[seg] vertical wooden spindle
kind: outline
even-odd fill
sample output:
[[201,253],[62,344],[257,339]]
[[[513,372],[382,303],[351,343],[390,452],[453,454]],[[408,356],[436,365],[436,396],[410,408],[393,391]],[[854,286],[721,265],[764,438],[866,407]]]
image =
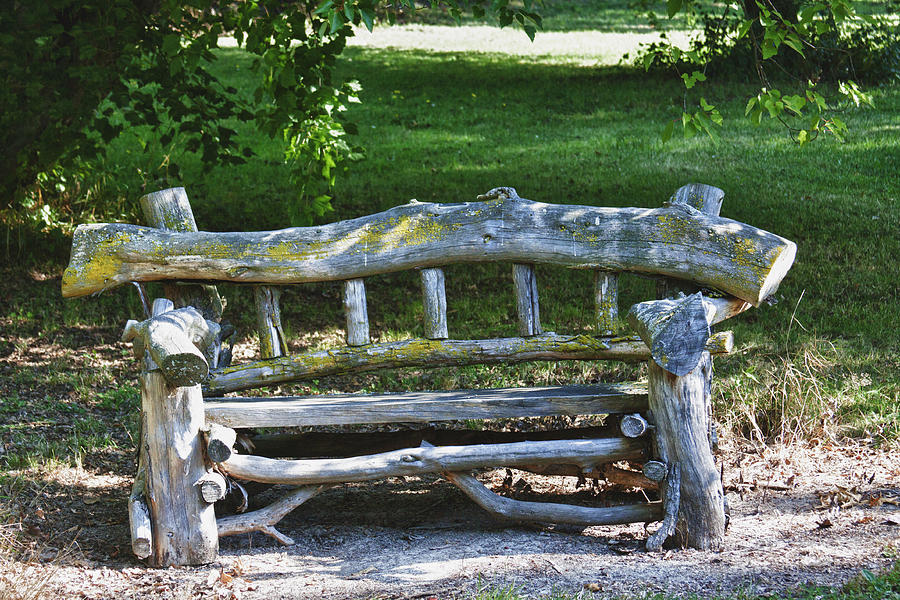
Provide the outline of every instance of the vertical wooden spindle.
[[282,328],[279,302],[281,292],[278,288],[267,286],[256,286],[254,292],[257,315],[257,327],[259,336],[260,354],[262,359],[288,355],[287,341]]
[[[213,505],[205,503],[194,484],[207,473],[204,450],[200,433],[205,427],[202,391],[200,385],[174,387],[166,381],[161,371],[152,364],[147,364],[141,376],[142,420],[140,463],[145,470],[137,475],[142,481],[151,524],[151,534],[147,540],[149,547],[138,548],[152,566],[189,565],[205,564],[216,560],[218,548],[218,533]],[[167,299],[159,299],[153,303],[153,316],[172,310],[173,304]]]
[[447,312],[444,272],[439,268],[424,268],[420,272],[423,297],[425,338],[430,339],[448,339]]
[[597,332],[601,335],[615,335],[619,329],[618,300],[618,272],[594,271],[594,295]]
[[346,339],[348,346],[362,346],[370,343],[365,288],[363,279],[353,279],[345,282],[344,287],[343,301],[346,320],[347,335]]
[[520,335],[524,337],[538,335],[543,333],[540,323],[538,293],[534,265],[517,263],[512,266],[517,301],[518,319],[518,330]]
[[[669,200],[668,205],[684,205],[711,216],[719,216],[725,193],[720,188],[703,184],[687,184],[678,189]],[[657,298],[661,299],[668,298],[673,298],[680,293],[689,295],[699,290],[698,286],[682,281],[668,278],[659,278],[657,282]]]
[[[182,186],[149,193],[139,199],[145,219],[148,225],[156,228],[179,232],[194,232],[199,231],[185,190]],[[163,286],[165,294],[175,302],[176,308],[193,305],[208,320],[219,322],[223,314],[225,303],[214,285],[179,285],[174,282],[165,282]]]

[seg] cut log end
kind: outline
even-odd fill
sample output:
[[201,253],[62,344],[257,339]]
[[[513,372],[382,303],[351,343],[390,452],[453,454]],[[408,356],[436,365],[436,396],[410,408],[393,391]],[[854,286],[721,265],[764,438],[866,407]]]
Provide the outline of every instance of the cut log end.
[[227,461],[232,455],[237,436],[235,430],[216,423],[212,423],[208,434],[207,455],[210,460],[215,463],[221,463]]
[[196,354],[188,353],[186,354],[168,355],[163,362],[159,365],[163,372],[169,385],[176,387],[188,387],[202,383],[209,376],[209,367],[207,362],[204,357]]
[[216,472],[208,472],[194,484],[199,487],[201,495],[205,503],[212,504],[221,500],[226,496],[228,489],[228,484],[224,476]]
[[620,429],[623,435],[630,438],[636,438],[645,434],[649,427],[648,422],[639,414],[624,415],[620,422]]
[[759,290],[756,298],[753,304],[758,307],[764,300],[775,293],[778,289],[780,284],[793,264],[796,257],[797,247],[795,243],[788,240],[784,240],[784,245],[780,248],[773,250],[778,252]]

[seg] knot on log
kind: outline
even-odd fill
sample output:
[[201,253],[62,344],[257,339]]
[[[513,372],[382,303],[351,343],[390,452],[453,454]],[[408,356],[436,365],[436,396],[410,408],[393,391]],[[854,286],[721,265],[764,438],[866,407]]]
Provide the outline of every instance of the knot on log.
[[512,187],[496,187],[484,194],[477,196],[477,200],[481,201],[497,199],[503,200],[508,199],[519,199],[516,189]]
[[210,363],[216,350],[216,341],[220,332],[220,327],[216,322],[207,321],[194,307],[186,307],[181,309],[164,312],[142,322],[131,320],[127,323],[121,339],[125,342],[133,341],[135,355],[141,357],[146,350],[154,362],[161,370],[169,384],[177,387],[192,386],[200,383],[208,376]]

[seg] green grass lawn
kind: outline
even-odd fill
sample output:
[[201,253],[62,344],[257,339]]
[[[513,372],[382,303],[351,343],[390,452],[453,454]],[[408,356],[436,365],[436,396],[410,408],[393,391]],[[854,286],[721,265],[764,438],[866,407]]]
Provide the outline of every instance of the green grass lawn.
[[[362,101],[347,115],[360,126],[358,140],[368,153],[339,183],[330,219],[356,217],[415,199],[439,202],[467,201],[495,186],[515,186],[523,197],[546,202],[617,206],[658,206],[686,182],[707,182],[727,191],[722,214],[783,235],[799,244],[797,262],[779,292],[779,304],[742,315],[728,324],[736,333],[740,351],[718,363],[722,418],[744,434],[768,438],[800,435],[847,434],[882,440],[896,440],[900,378],[898,285],[894,260],[900,250],[897,172],[900,165],[900,90],[895,85],[874,90],[876,109],[848,111],[853,130],[845,143],[826,138],[801,149],[778,123],[754,126],[742,118],[744,103],[753,86],[727,81],[711,85],[704,94],[716,98],[727,119],[720,144],[703,137],[660,143],[659,134],[666,120],[680,115],[682,92],[679,81],[622,68],[600,68],[529,60],[524,63],[502,54],[463,54],[352,48],[343,57],[341,73],[362,83]],[[185,179],[202,227],[217,229],[278,227],[277,201],[292,194],[277,162],[279,145],[261,141],[263,153],[252,165],[204,174],[195,171]],[[511,286],[487,283],[507,276],[505,271],[466,268],[460,279],[451,269],[448,287],[453,335],[474,337],[512,332]],[[590,322],[589,276],[544,268],[541,272],[542,316],[549,330],[574,331]],[[370,306],[382,330],[398,336],[415,334],[417,303],[414,278],[374,278],[370,285]],[[634,280],[624,286],[623,308],[652,294],[646,281]],[[227,50],[228,61],[239,66],[244,59],[238,50]],[[491,293],[473,299],[470,289],[491,289]],[[403,304],[391,297],[404,288]],[[301,316],[294,326],[300,332],[306,327]]]
[[[679,186],[691,182],[711,183],[727,192],[722,214],[793,239],[799,246],[797,261],[778,293],[778,304],[745,313],[726,324],[736,332],[737,353],[716,361],[716,416],[733,434],[765,441],[844,435],[896,446],[900,440],[900,285],[896,260],[900,253],[900,86],[890,85],[873,90],[875,109],[846,111],[851,133],[844,143],[825,138],[800,149],[777,122],[753,127],[741,115],[754,86],[730,80],[708,85],[702,93],[718,105],[727,119],[718,144],[703,136],[660,143],[665,121],[681,116],[684,88],[675,77],[542,57],[517,58],[503,53],[450,53],[353,47],[341,58],[340,75],[362,83],[362,101],[346,115],[360,126],[355,141],[367,152],[339,181],[329,221],[360,216],[410,201],[461,202],[497,186],[514,186],[522,197],[545,202],[614,206],[658,207]],[[1,372],[0,441],[17,451],[0,456],[2,468],[25,468],[61,462],[80,465],[85,456],[130,451],[136,425],[134,375],[121,367],[123,350],[107,343],[99,362],[120,365],[77,373],[65,358],[49,359],[43,366],[17,365]],[[152,189],[182,184],[187,188],[201,230],[272,229],[286,225],[283,204],[295,194],[281,162],[282,144],[243,127],[258,155],[244,166],[205,169],[194,156],[159,148],[151,130],[128,131],[113,144],[104,193],[122,220],[135,220],[139,195]],[[32,276],[18,265],[32,266],[8,235],[5,244],[8,265],[0,306],[0,358],[33,342],[87,353],[141,311],[132,289],[120,289],[96,298],[63,302],[57,291],[63,257],[28,248],[40,260]],[[515,308],[508,266],[448,267],[447,286],[451,337],[473,338],[515,333]],[[582,378],[640,376],[640,366],[561,364],[482,369],[439,370],[427,376],[411,371],[353,380],[367,389],[557,383]],[[373,333],[382,340],[420,336],[421,301],[414,273],[371,278],[367,285]],[[285,325],[301,345],[314,346],[326,338],[337,339],[343,323],[337,284],[299,285],[283,299]],[[576,332],[591,327],[590,276],[583,272],[538,268],[542,320],[547,330]],[[554,19],[555,4],[547,3],[547,29],[563,31],[597,28],[633,32],[637,27],[625,0],[607,13],[588,1]],[[838,590],[796,596],[841,599],[897,597],[897,568],[885,576]],[[234,86],[249,90],[248,58],[237,49],[223,49],[220,68]],[[652,281],[624,277],[620,309],[653,296]],[[232,290],[227,315],[251,338],[246,290]],[[185,175],[178,181],[160,177],[166,160],[179,162]],[[3,391],[30,387],[66,392],[37,397]],[[347,382],[316,381],[307,387],[326,391]],[[59,420],[79,423],[65,432],[51,426]]]
[[[678,187],[689,182],[710,183],[727,192],[722,214],[793,239],[799,246],[797,261],[778,294],[779,304],[748,312],[727,324],[737,333],[738,353],[717,362],[719,418],[740,435],[782,440],[792,436],[849,435],[896,443],[900,400],[900,292],[895,261],[900,252],[900,215],[896,175],[900,162],[900,87],[888,86],[873,90],[876,109],[847,111],[852,131],[844,144],[828,137],[800,149],[777,122],[756,127],[741,117],[751,85],[726,80],[709,85],[703,93],[717,101],[726,119],[719,144],[703,136],[661,143],[659,135],[666,121],[680,115],[683,89],[675,78],[622,68],[594,67],[484,53],[441,53],[351,47],[341,59],[340,74],[362,83],[362,102],[347,113],[361,131],[355,139],[367,152],[340,180],[329,220],[361,216],[415,199],[439,202],[467,201],[495,186],[515,186],[522,197],[545,202],[616,206],[659,206]],[[154,168],[165,161],[160,149],[143,154],[139,140],[154,148],[152,131],[131,131],[114,143],[113,159],[124,220],[134,220],[142,186],[186,185],[201,228],[216,230],[276,228],[287,224],[282,206],[294,194],[281,160],[282,145],[244,128],[258,154],[244,166],[205,170],[194,156],[175,153],[168,157],[183,167],[182,181],[153,181]],[[447,269],[451,336],[472,337],[513,334],[515,314],[507,268],[486,267]],[[578,331],[591,325],[590,275],[543,267],[539,269],[542,318],[548,331]],[[375,277],[368,285],[373,326],[384,340],[418,335],[421,306],[414,275]],[[322,300],[335,294],[325,285],[298,287],[301,306],[285,300],[287,327],[300,336],[319,329],[335,332],[343,325],[338,304]],[[64,303],[54,296],[40,310],[61,310],[65,320],[47,318],[42,322],[73,326],[134,317],[134,299],[117,315],[97,306],[95,299]],[[234,86],[249,88],[248,59],[239,49],[224,49],[220,67]],[[507,381],[518,381],[527,370],[543,382],[583,374],[583,370],[562,366],[511,370]],[[650,281],[624,278],[621,309],[653,295]],[[494,382],[497,374],[475,370],[437,379],[447,385]],[[30,323],[17,301],[3,308],[15,322]],[[241,301],[234,299],[230,318],[240,320]],[[389,376],[371,385],[389,385],[396,380]],[[616,369],[603,376],[624,377]]]

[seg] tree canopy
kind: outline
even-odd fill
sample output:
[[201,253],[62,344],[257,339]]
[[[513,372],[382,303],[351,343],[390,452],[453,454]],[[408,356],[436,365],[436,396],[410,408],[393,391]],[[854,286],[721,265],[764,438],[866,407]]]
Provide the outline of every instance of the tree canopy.
[[[213,0],[50,0],[38,3],[11,0],[0,7],[0,65],[2,69],[0,132],[5,157],[0,165],[0,215],[31,206],[43,180],[90,164],[123,129],[148,125],[160,133],[163,146],[177,137],[206,164],[237,163],[254,154],[236,135],[234,122],[250,122],[273,138],[284,137],[284,159],[297,192],[291,219],[303,225],[330,209],[330,191],[341,164],[353,158],[356,150],[347,138],[355,129],[341,114],[348,104],[357,101],[355,84],[335,81],[334,65],[355,25],[372,29],[380,21],[392,21],[399,10],[416,10],[415,0],[391,4],[370,0],[325,0],[321,3],[286,0],[219,1]],[[758,122],[767,117],[783,120],[801,144],[823,133],[841,134],[847,126],[832,112],[837,105],[819,88],[825,74],[811,58],[838,39],[845,24],[859,19],[848,0],[742,0],[717,19],[707,19],[706,39],[685,51],[664,43],[646,51],[640,61],[647,69],[662,66],[676,69],[685,85],[685,108],[680,121],[670,121],[662,136],[668,139],[678,128],[688,136],[703,132],[715,138],[722,116],[710,98],[696,92],[717,56],[744,39],[763,86],[756,96],[748,99],[746,114]],[[444,0],[443,5],[457,18],[464,11],[492,17],[499,26],[516,25],[533,38],[542,25],[534,0],[513,8],[507,0]],[[214,75],[215,51],[222,35],[232,36],[253,58],[251,68],[257,83],[251,98],[244,98]],[[792,93],[779,91],[769,83],[765,67],[792,53],[804,60],[785,63],[802,84]],[[850,77],[851,71],[833,74],[839,100],[859,104],[867,99]],[[697,11],[691,0],[666,0],[667,15]]]

